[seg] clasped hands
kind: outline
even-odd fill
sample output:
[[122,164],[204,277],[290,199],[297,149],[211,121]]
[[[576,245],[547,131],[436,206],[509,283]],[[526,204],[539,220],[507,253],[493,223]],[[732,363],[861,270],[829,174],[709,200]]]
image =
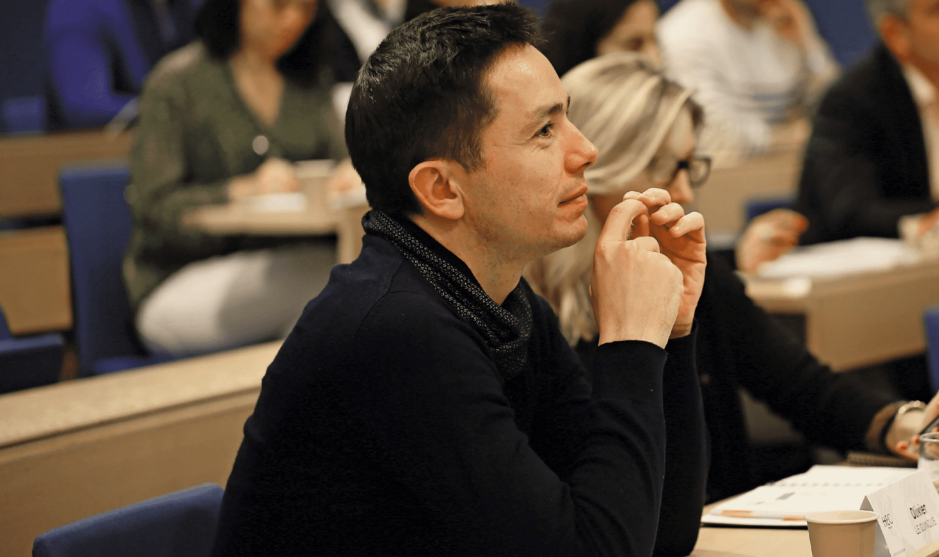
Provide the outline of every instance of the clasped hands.
[[652,187],[644,192],[627,192],[621,202],[611,210],[597,242],[590,288],[592,305],[600,332],[599,344],[623,340],[644,340],[664,348],[669,338],[685,336],[691,331],[696,307],[702,291],[706,261],[706,247],[703,216],[696,212],[686,214],[679,204],[671,202],[669,192]]

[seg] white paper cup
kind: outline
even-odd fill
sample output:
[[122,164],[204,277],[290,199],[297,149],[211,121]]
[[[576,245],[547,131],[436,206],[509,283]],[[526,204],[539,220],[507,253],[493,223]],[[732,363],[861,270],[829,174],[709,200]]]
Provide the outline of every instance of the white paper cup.
[[873,557],[878,514],[870,511],[828,511],[805,514],[804,518],[807,522],[813,557]]

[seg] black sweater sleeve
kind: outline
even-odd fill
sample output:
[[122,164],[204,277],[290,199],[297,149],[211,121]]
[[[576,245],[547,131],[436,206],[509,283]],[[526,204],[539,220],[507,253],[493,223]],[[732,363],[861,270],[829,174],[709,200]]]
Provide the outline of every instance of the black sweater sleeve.
[[[697,323],[692,334],[669,342],[665,349],[668,355],[664,368],[663,391],[666,431],[665,474],[654,554],[663,556],[686,555],[692,551],[697,539],[705,496],[709,457],[709,447],[702,402],[695,362],[698,328]],[[533,438],[533,446],[544,436],[551,440],[537,445],[538,450],[563,479],[576,462],[580,451],[577,441],[585,435],[586,424],[576,425],[582,407],[588,407],[589,393],[579,371],[563,375],[563,389],[549,391],[555,398],[547,407],[552,409],[544,421],[551,426],[549,433]],[[621,366],[610,370],[603,367],[609,363],[604,354],[610,345],[598,347],[594,344],[587,364],[596,373],[620,372]],[[568,362],[561,368],[580,367],[577,362],[559,353],[556,360]],[[553,346],[564,347],[565,343],[558,330]],[[544,311],[554,322],[556,318],[545,301]],[[569,455],[557,455],[559,446],[569,451]],[[558,349],[571,357],[575,353]]]
[[[665,418],[663,414],[663,373],[667,352],[651,344],[637,341],[611,343],[598,350],[593,389],[585,411],[564,401],[539,411],[558,412],[560,421],[586,419],[585,431],[569,474],[563,481],[530,446],[528,437],[516,426],[514,411],[505,397],[494,364],[480,338],[468,326],[437,304],[428,304],[423,297],[403,293],[388,296],[377,304],[359,330],[355,341],[356,361],[367,367],[381,361],[381,373],[371,374],[361,407],[364,411],[360,442],[402,484],[436,516],[447,517],[440,527],[451,555],[651,555],[654,543],[665,472]],[[564,377],[576,377],[567,370],[558,370],[559,358],[576,362],[566,344],[563,351],[530,361],[534,375],[551,370]],[[583,401],[583,379],[573,382],[569,395]],[[420,314],[420,321],[405,318]]]
[[667,435],[665,481],[654,554],[660,556],[683,556],[691,553],[697,540],[705,498],[709,461],[709,447],[701,393],[695,364],[697,328],[697,322],[693,334],[683,338],[670,341],[666,347],[668,353],[663,391]]
[[706,342],[728,354],[733,361],[699,361],[700,371],[715,374],[732,373],[734,380],[757,398],[767,402],[773,411],[787,419],[812,442],[843,450],[864,448],[865,435],[876,412],[891,402],[890,397],[869,388],[848,373],[835,373],[812,356],[805,346],[785,330],[746,295],[744,285],[728,267],[711,257],[707,268],[706,287],[699,309],[703,335],[699,342]]

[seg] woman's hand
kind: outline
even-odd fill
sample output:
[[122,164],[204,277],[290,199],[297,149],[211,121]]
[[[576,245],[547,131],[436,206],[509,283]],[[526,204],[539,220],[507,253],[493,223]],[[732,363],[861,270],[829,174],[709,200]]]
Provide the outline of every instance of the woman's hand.
[[677,338],[689,334],[692,328],[696,307],[703,288],[706,263],[706,244],[704,232],[704,219],[700,213],[693,212],[686,215],[681,205],[672,202],[668,192],[658,188],[651,188],[643,192],[627,192],[624,196],[624,200],[637,200],[642,202],[650,213],[647,228],[640,226],[634,227],[630,237],[650,236],[656,239],[660,247],[660,251],[681,271],[683,280],[683,290],[678,313],[670,337]]
[[909,460],[916,461],[918,457],[919,439],[919,432],[939,416],[939,393],[926,405],[925,412],[910,413],[910,422],[894,419],[886,436],[886,445],[897,454]]
[[297,176],[293,164],[280,158],[269,158],[251,174],[240,176],[233,179],[228,183],[228,199],[234,201],[248,196],[295,192],[301,188],[301,182]]
[[799,237],[806,229],[809,221],[799,213],[786,209],[776,209],[767,213],[755,217],[747,227],[736,248],[736,261],[738,270],[748,273],[755,273],[763,263],[773,261],[789,251],[798,244]]

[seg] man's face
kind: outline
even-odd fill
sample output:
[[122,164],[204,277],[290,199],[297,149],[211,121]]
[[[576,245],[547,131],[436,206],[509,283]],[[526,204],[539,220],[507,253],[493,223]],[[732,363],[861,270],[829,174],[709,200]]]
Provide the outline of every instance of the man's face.
[[909,15],[905,24],[909,45],[911,61],[924,68],[931,68],[932,72],[939,72],[939,0],[913,0],[910,6]]
[[481,148],[484,164],[468,175],[464,198],[464,219],[479,245],[486,249],[495,249],[506,259],[529,260],[575,243],[586,234],[587,223],[584,213],[587,203],[584,170],[597,159],[597,150],[567,118],[568,97],[550,62],[533,46],[512,46],[499,55],[485,80],[498,114],[481,136]]

